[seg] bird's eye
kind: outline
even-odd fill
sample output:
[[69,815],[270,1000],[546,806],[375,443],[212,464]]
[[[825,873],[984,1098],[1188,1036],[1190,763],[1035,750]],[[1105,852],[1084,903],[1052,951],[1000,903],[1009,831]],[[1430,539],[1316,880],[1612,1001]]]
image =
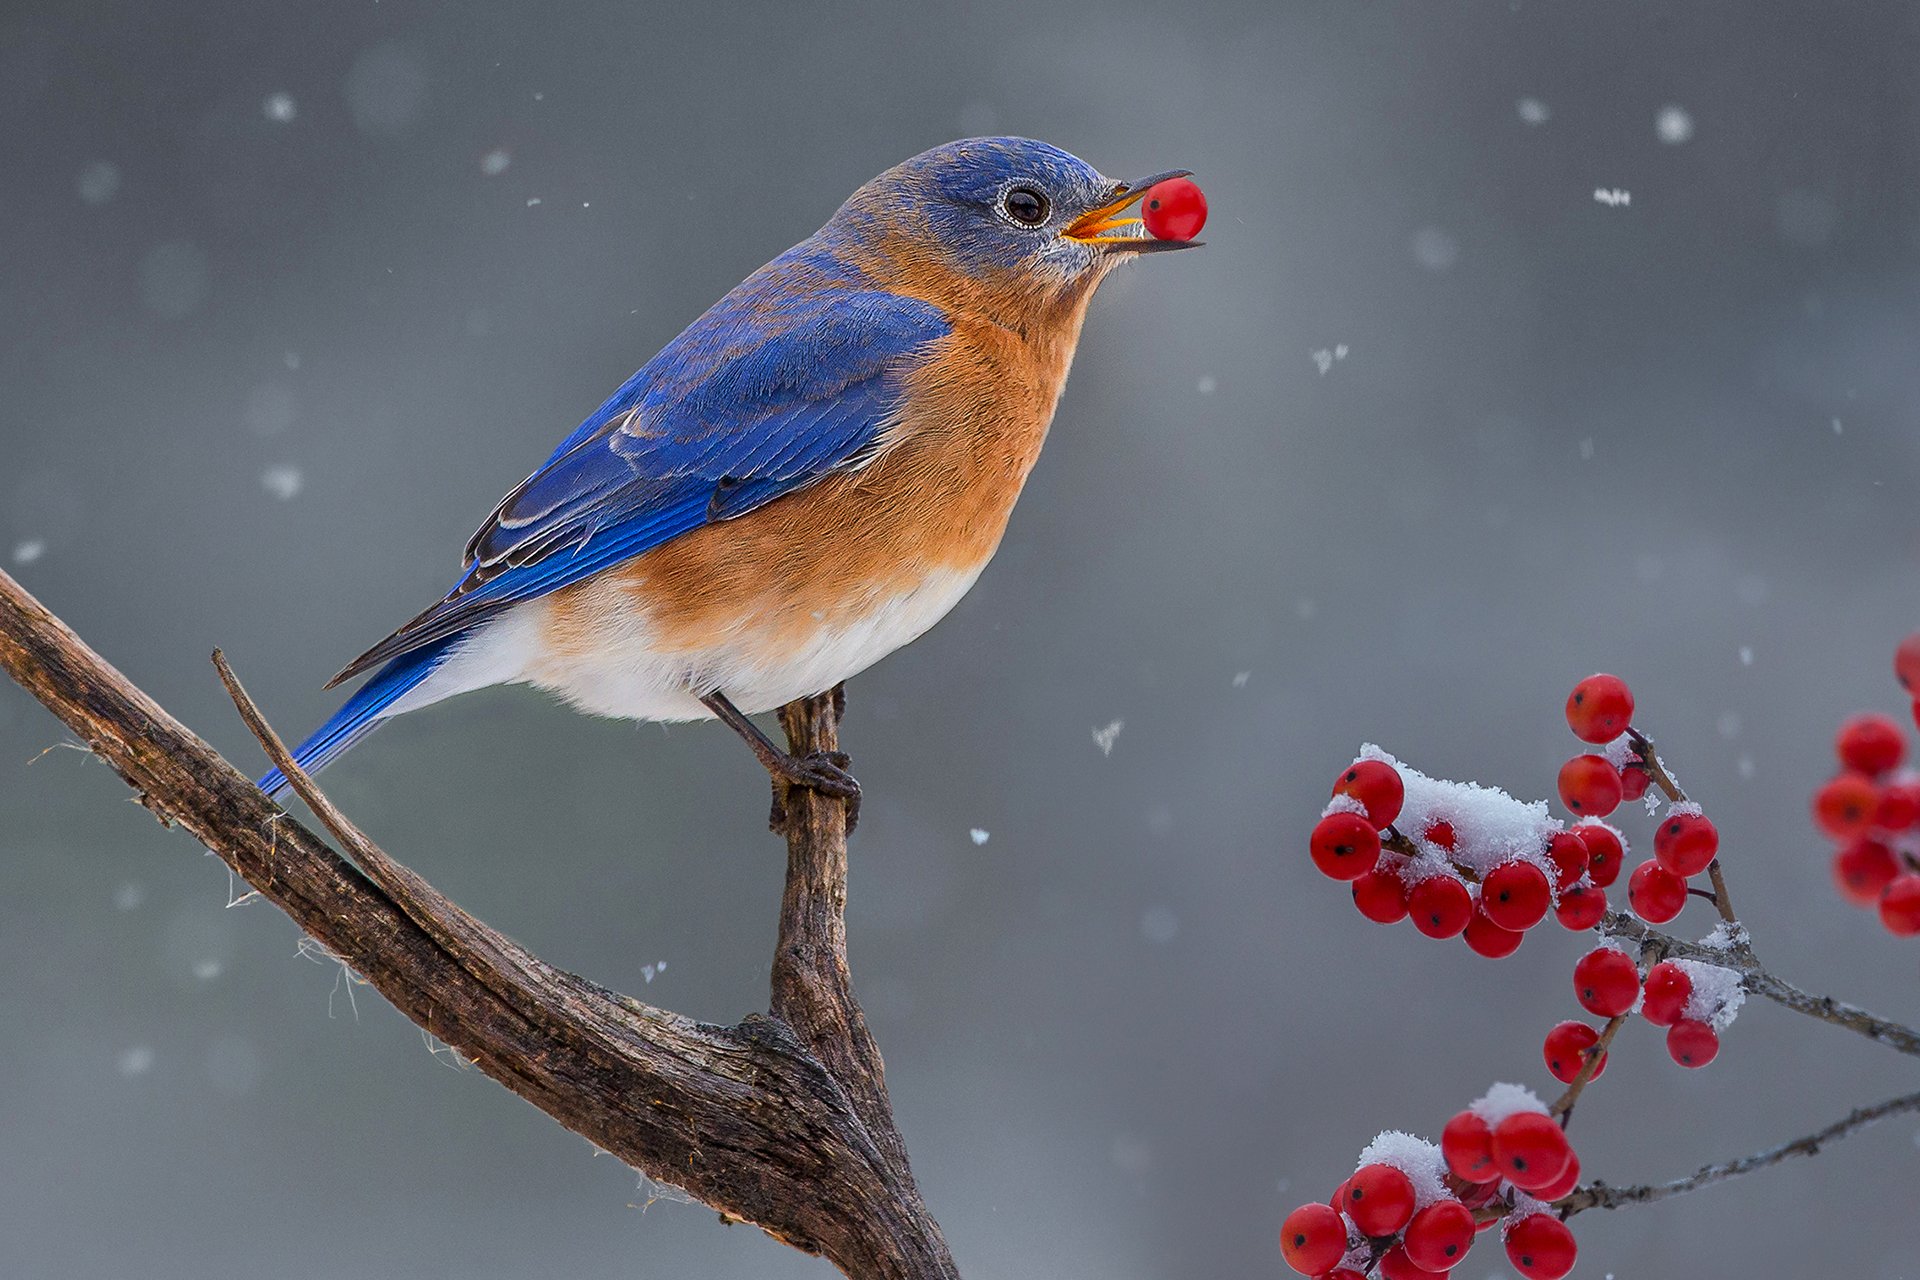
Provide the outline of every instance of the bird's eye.
[[1049,204],[1045,195],[1030,187],[1020,186],[1009,190],[1003,199],[1003,207],[1007,215],[1019,223],[1029,226],[1037,226],[1046,220],[1049,210]]

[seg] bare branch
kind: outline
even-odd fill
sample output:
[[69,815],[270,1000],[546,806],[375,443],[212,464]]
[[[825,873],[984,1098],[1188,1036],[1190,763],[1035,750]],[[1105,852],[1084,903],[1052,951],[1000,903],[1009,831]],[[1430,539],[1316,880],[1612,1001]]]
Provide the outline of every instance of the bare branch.
[[1858,1109],[1816,1132],[1744,1157],[1705,1166],[1688,1176],[1664,1183],[1615,1188],[1598,1181],[1575,1191],[1555,1205],[1563,1219],[1592,1208],[1614,1209],[1630,1205],[1651,1203],[1693,1191],[1779,1163],[1794,1156],[1818,1154],[1822,1147],[1890,1116],[1920,1110],[1920,1093],[1911,1093]]
[[1682,958],[1733,970],[1741,975],[1744,989],[1803,1015],[1850,1030],[1902,1053],[1920,1057],[1920,1031],[1840,1000],[1808,993],[1781,979],[1759,965],[1725,950],[1681,940],[1651,927],[1625,912],[1609,912],[1598,928],[1605,934],[1634,940],[1642,945],[1643,954],[1652,958]]
[[[799,1018],[801,1010],[838,1009],[837,1019],[808,1013],[799,1032],[780,1016],[751,1015],[734,1027],[712,1026],[632,1000],[550,966],[453,905],[360,833],[297,768],[221,659],[221,672],[244,718],[359,867],[346,862],[87,646],[8,575],[0,571],[0,666],[119,774],[163,823],[182,826],[418,1025],[565,1126],[663,1183],[678,1185],[728,1217],[752,1222],[794,1247],[824,1255],[854,1280],[954,1280],[954,1263],[914,1188],[879,1076],[879,1062],[847,981],[844,957],[845,831],[810,793],[789,798],[804,818],[788,827],[790,861],[806,873],[788,899],[804,904],[805,928],[783,929],[782,966],[790,936],[811,982],[803,998],[783,985],[775,1007]],[[812,702],[788,711],[796,742],[832,734],[831,708]]]

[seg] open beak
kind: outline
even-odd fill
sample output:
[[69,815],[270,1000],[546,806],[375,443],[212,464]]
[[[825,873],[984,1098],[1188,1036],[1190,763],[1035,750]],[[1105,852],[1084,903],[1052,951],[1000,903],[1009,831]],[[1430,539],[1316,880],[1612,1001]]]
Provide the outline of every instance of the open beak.
[[1172,170],[1133,181],[1116,184],[1107,202],[1087,212],[1062,231],[1063,236],[1081,243],[1098,246],[1104,251],[1138,253],[1175,250],[1198,247],[1202,242],[1157,239],[1147,234],[1141,219],[1126,214],[1155,185],[1171,179],[1189,176],[1190,170]]

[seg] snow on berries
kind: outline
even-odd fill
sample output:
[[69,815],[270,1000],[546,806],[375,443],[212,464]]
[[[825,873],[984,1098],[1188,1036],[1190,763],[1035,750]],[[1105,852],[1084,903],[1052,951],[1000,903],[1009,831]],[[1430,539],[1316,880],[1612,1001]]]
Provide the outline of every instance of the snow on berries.
[[1562,1129],[1536,1095],[1518,1084],[1496,1084],[1481,1098],[1448,1120],[1438,1145],[1402,1131],[1383,1131],[1360,1153],[1355,1171],[1325,1202],[1305,1203],[1286,1216],[1281,1229],[1281,1256],[1295,1272],[1325,1280],[1353,1280],[1370,1275],[1386,1280],[1426,1280],[1447,1274],[1467,1257],[1481,1229],[1511,1215],[1529,1216],[1546,1210],[1537,1189],[1564,1183],[1553,1199],[1570,1194],[1578,1177],[1578,1161]]
[[[1833,745],[1840,772],[1814,790],[1810,803],[1814,825],[1836,845],[1830,868],[1838,891],[1849,904],[1874,910],[1884,929],[1898,937],[1920,936],[1920,775],[1910,765],[1906,734],[1899,721],[1879,712],[1862,712],[1844,720]],[[1895,677],[1913,704],[1916,724],[1920,724],[1920,634],[1919,630],[1901,641],[1894,658]]]
[[[1354,905],[1368,919],[1388,925],[1408,918],[1416,930],[1434,939],[1461,936],[1470,948],[1491,959],[1510,955],[1524,934],[1552,914],[1562,897],[1584,881],[1590,857],[1584,839],[1551,817],[1544,803],[1520,801],[1496,788],[1429,777],[1368,745],[1334,782],[1332,797],[1309,840],[1314,865],[1331,878],[1351,881]],[[1588,927],[1604,913],[1604,900],[1589,899],[1574,915]]]
[[[1648,737],[1633,726],[1633,694],[1616,676],[1596,675],[1580,682],[1566,700],[1567,724],[1587,746],[1560,767],[1555,788],[1569,819],[1493,787],[1429,777],[1370,744],[1340,773],[1309,841],[1312,860],[1325,875],[1348,884],[1357,911],[1379,924],[1407,921],[1430,938],[1460,938],[1481,957],[1513,955],[1528,933],[1550,917],[1568,929],[1602,935],[1570,965],[1575,1003],[1604,1026],[1573,1016],[1550,1028],[1540,1043],[1543,1066],[1566,1090],[1551,1109],[1523,1085],[1499,1084],[1445,1122],[1438,1145],[1393,1130],[1378,1136],[1328,1201],[1300,1206],[1282,1225],[1282,1253],[1294,1270],[1325,1280],[1418,1280],[1452,1271],[1481,1231],[1498,1224],[1510,1264],[1524,1277],[1558,1280],[1575,1264],[1575,1240],[1554,1208],[1577,1191],[1583,1172],[1564,1127],[1582,1090],[1603,1076],[1621,1028],[1637,1014],[1662,1033],[1672,1061],[1692,1069],[1712,1062],[1745,997],[1743,971],[1672,955],[1729,953],[1744,946],[1744,933],[1727,913],[1720,872],[1721,836],[1716,824],[1684,794]],[[1850,900],[1878,905],[1890,930],[1920,935],[1920,863],[1890,828],[1920,834],[1920,774],[1900,774],[1906,744],[1889,744],[1885,719],[1857,717],[1839,735],[1843,804],[1815,802],[1849,837],[1833,873]],[[1625,875],[1625,903],[1647,925],[1674,921],[1696,895],[1721,908],[1723,918],[1708,937],[1692,947],[1611,915],[1606,890]],[[1627,798],[1643,797],[1654,820],[1651,857],[1630,866],[1627,834],[1605,820]],[[1920,687],[1919,637],[1906,664]],[[1691,883],[1710,876],[1711,890]]]

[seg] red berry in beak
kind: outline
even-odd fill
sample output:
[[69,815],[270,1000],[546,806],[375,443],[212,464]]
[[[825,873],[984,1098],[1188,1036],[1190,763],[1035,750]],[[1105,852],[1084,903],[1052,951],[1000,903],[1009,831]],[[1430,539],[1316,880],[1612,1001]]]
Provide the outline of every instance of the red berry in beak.
[[1141,216],[1148,233],[1158,240],[1191,241],[1204,227],[1207,217],[1207,202],[1200,188],[1188,178],[1176,178],[1161,183],[1149,189],[1141,204]]

